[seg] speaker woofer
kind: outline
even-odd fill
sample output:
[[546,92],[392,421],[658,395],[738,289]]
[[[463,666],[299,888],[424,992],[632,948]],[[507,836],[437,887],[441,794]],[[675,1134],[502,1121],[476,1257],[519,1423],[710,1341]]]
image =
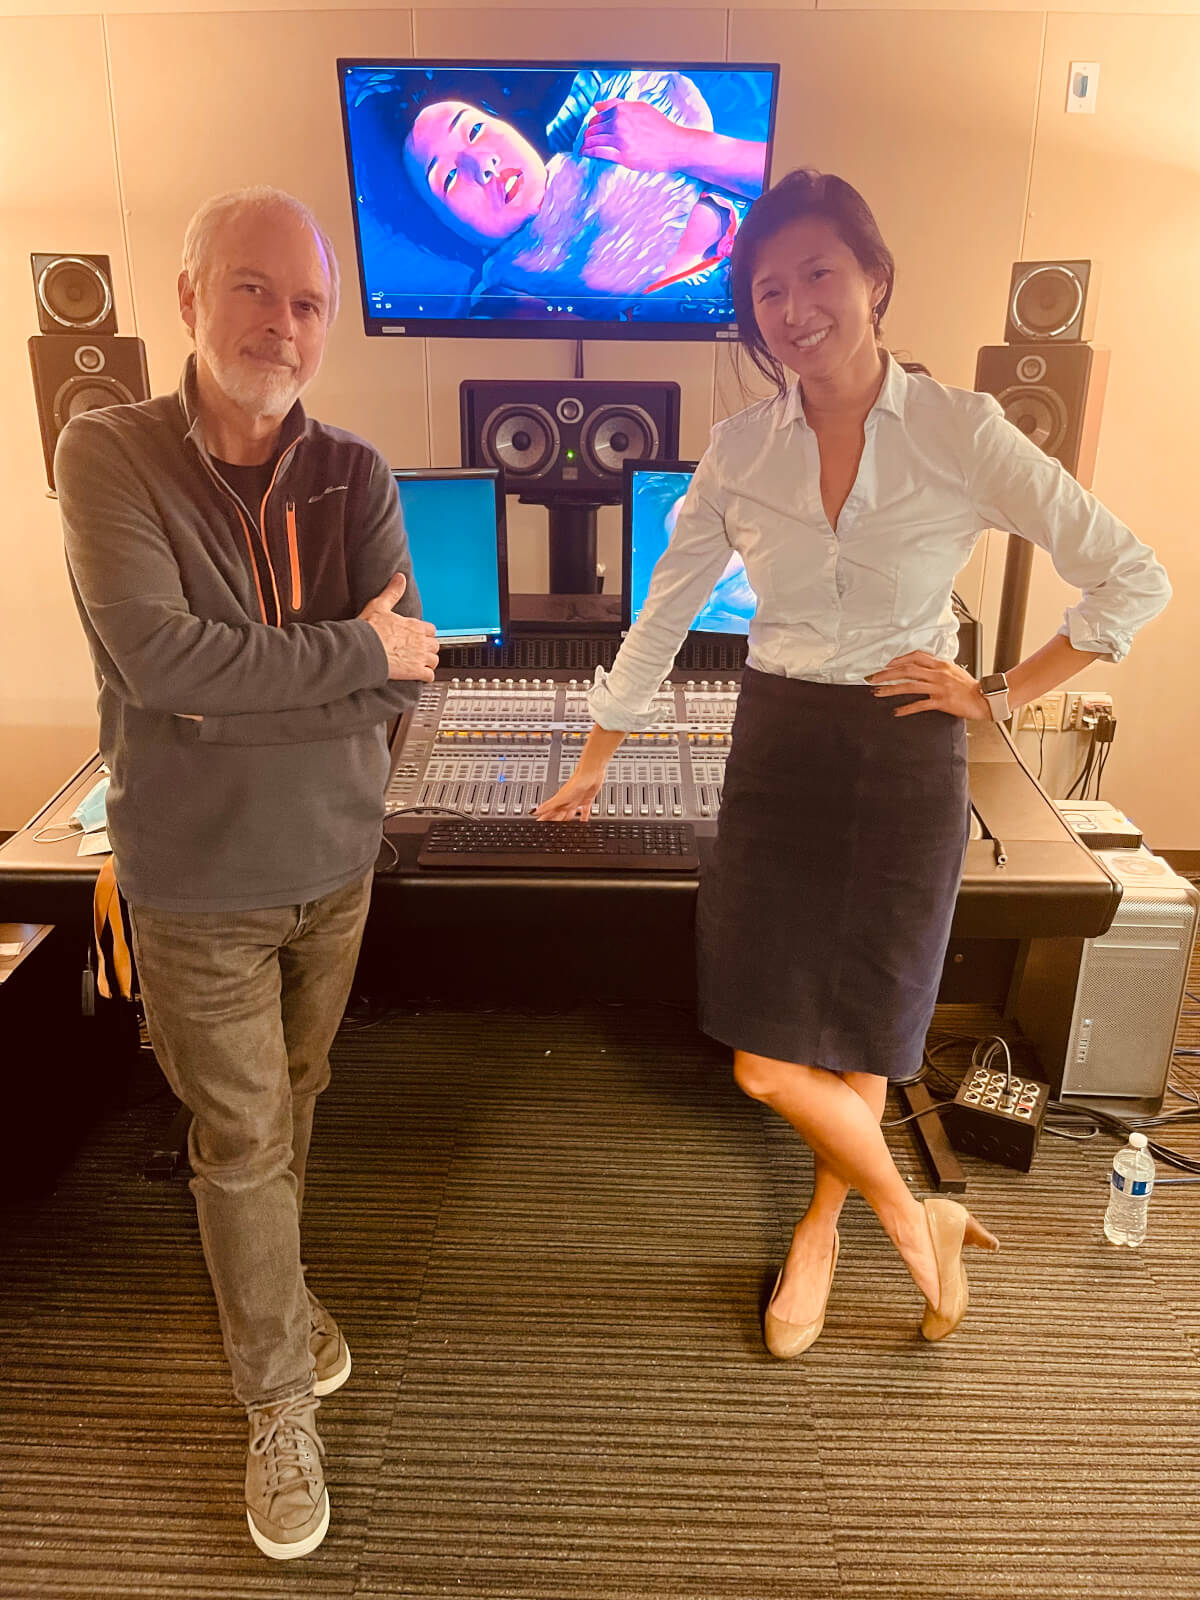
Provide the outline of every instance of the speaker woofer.
[[523,478],[534,478],[544,475],[555,462],[559,451],[559,434],[553,418],[540,406],[522,404],[499,407],[488,415],[481,430],[480,443],[488,464]]
[[103,330],[108,331],[115,327],[112,287],[107,273],[108,257],[94,258],[82,256],[34,256],[35,286],[40,319],[44,327],[75,333]]
[[659,437],[652,418],[645,410],[635,405],[613,408],[600,408],[589,416],[581,437],[581,449],[588,469],[599,474],[621,475],[625,460],[653,460],[659,455]]
[[1091,338],[1094,325],[1098,270],[1093,262],[1082,261],[1016,262],[1012,268],[1006,317],[1005,341],[1011,344],[1087,341]]
[[53,400],[53,417],[56,428],[60,431],[70,419],[83,413],[116,405],[133,403],[137,398],[132,391],[115,378],[99,375],[89,375],[70,379],[58,390]]
[[1066,439],[1069,426],[1069,416],[1063,399],[1055,390],[1040,386],[1017,385],[998,393],[996,399],[1003,408],[1006,418],[1049,454],[1056,454],[1062,447]]

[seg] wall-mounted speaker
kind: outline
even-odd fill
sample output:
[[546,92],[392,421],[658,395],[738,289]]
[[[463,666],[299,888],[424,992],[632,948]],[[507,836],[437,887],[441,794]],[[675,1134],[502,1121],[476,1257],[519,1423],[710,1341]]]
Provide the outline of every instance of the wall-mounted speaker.
[[461,454],[463,466],[501,468],[506,492],[543,504],[572,500],[597,504],[620,502],[624,462],[677,459],[680,389],[675,382],[468,380],[460,385]]
[[104,255],[33,253],[31,259],[39,326],[42,334],[73,335],[81,334],[108,335],[116,334],[117,324],[109,256]]
[[981,348],[978,357],[974,389],[996,396],[1008,419],[1050,455],[1056,458],[1086,487],[1092,482],[1110,353],[1083,343],[1067,344],[1050,343],[1035,345],[1008,344]]
[[1094,263],[1085,261],[1017,262],[1012,269],[1004,336],[1007,343],[1075,342],[1092,338],[1099,273]]
[[144,401],[149,397],[149,382],[143,341],[134,337],[31,336],[29,348],[48,483],[54,489],[53,460],[59,434],[71,418],[84,412],[115,405]]

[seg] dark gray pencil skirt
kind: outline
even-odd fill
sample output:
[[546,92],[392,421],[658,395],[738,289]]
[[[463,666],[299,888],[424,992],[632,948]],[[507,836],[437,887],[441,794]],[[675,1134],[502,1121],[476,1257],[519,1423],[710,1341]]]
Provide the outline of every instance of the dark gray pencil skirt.
[[699,1017],[703,1031],[738,1050],[841,1072],[867,1072],[902,1080],[916,1075],[938,990],[968,835],[969,805],[963,720],[935,710],[897,719],[892,713],[906,698],[878,698],[866,687],[815,684],[747,669],[743,676],[725,781],[714,862],[701,879],[698,913]]

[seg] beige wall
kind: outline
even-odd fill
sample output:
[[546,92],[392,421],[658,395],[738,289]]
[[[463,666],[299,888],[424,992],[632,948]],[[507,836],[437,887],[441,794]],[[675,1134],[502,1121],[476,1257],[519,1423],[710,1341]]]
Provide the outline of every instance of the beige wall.
[[[352,233],[333,66],[336,55],[616,56],[778,60],[784,69],[774,171],[806,161],[846,174],[871,199],[900,266],[888,342],[920,356],[944,382],[971,384],[977,347],[1000,339],[1009,264],[1020,257],[1091,256],[1104,262],[1097,340],[1114,351],[1095,488],[1168,562],[1178,597],[1119,669],[1098,668],[1080,683],[1113,693],[1119,725],[1105,786],[1159,848],[1200,849],[1200,724],[1189,689],[1200,658],[1191,627],[1200,578],[1191,482],[1192,360],[1200,344],[1200,169],[1193,86],[1200,72],[1200,0],[1114,5],[938,4],[674,4],[623,10],[451,3],[412,9],[248,0],[193,6],[168,1],[0,0],[0,460],[7,491],[0,550],[0,828],[16,826],[94,741],[92,680],[63,572],[55,505],[46,495],[24,340],[37,328],[26,258],[32,249],[107,251],[115,263],[121,331],[145,338],[155,389],[171,386],[186,348],[173,298],[179,241],[190,210],[210,192],[248,182],[273,182],[303,195],[327,221],[352,277]],[[567,375],[574,352],[568,341],[370,341],[361,333],[353,287],[310,402],[315,412],[372,438],[397,466],[457,461],[457,386],[464,376]],[[728,354],[692,344],[585,345],[587,376],[676,377],[683,387],[682,449],[699,452],[712,419],[745,403]],[[545,587],[543,513],[514,506],[513,586]],[[993,535],[964,574],[959,588],[994,618],[1004,543]],[[1065,589],[1039,556],[1026,641],[1036,643],[1056,628]],[[1099,114],[1068,118],[1062,108],[1069,61],[1101,61]],[[616,514],[602,521],[602,555],[617,568]]]

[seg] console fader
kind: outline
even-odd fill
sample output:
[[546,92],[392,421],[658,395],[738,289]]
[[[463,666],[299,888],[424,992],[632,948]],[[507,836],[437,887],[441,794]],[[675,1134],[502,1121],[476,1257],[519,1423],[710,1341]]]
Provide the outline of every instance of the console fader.
[[[393,761],[386,802],[391,813],[414,807],[440,807],[483,819],[525,816],[573,772],[592,722],[587,706],[588,681],[574,678],[451,677],[423,686],[417,706],[403,719],[393,745]],[[615,753],[592,811],[597,818],[709,820],[718,814],[739,683],[737,679],[666,681],[655,701],[656,719],[646,731],[630,734]]]

